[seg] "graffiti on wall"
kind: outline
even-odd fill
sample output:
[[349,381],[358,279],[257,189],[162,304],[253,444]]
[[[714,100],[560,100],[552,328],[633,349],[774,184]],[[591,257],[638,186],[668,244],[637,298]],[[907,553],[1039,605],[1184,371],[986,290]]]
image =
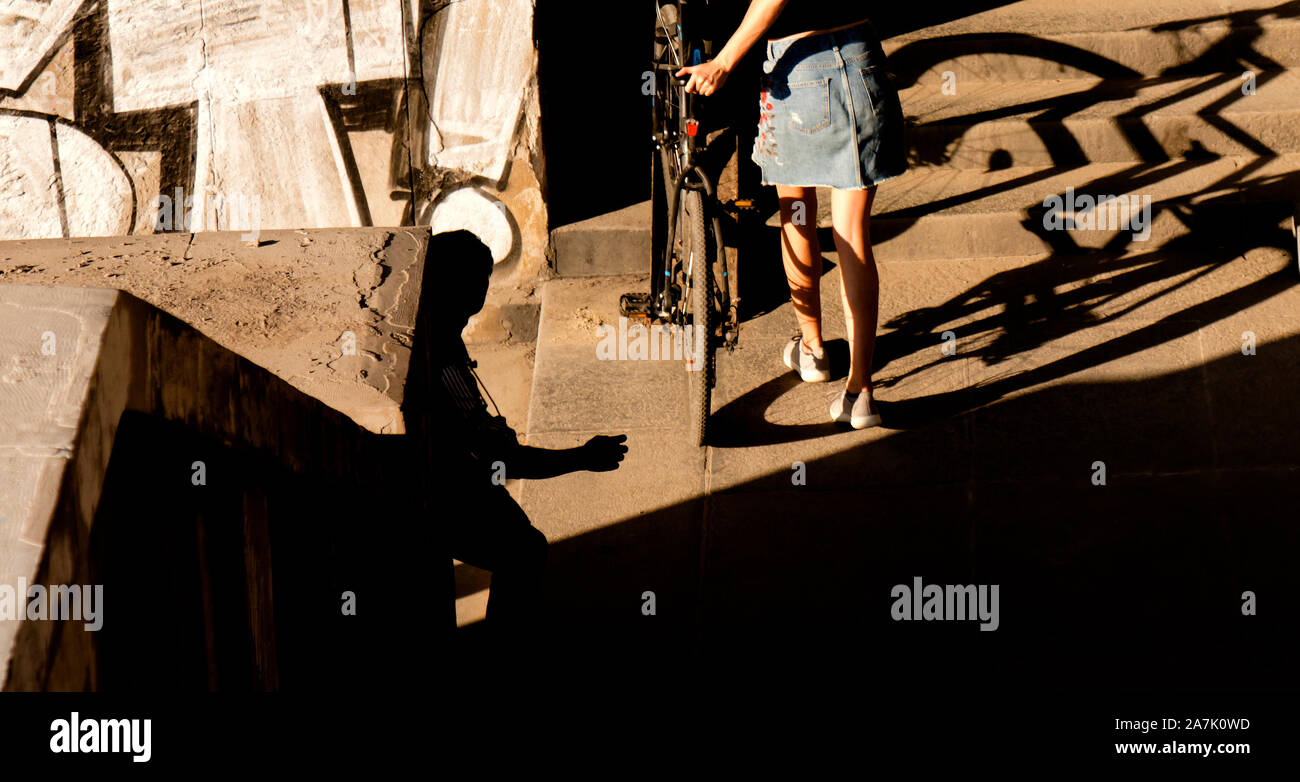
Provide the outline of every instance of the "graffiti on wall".
[[2,0],[0,7],[0,240],[156,232],[414,224],[470,228],[488,243],[498,261],[518,255],[519,221],[504,196],[535,91],[536,58],[532,32],[533,0]]

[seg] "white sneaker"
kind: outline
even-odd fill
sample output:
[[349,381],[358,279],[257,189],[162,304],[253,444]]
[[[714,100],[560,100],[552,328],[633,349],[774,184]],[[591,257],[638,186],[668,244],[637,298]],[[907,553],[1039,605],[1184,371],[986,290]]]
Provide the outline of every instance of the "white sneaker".
[[795,336],[783,348],[783,359],[786,366],[798,373],[804,382],[825,382],[830,380],[829,357],[824,350],[822,356],[818,357],[801,349],[802,341],[801,336]]
[[877,426],[881,425],[881,417],[877,411],[871,394],[867,391],[857,394],[855,398],[850,404],[847,391],[843,391],[831,402],[830,409],[831,422],[840,423],[848,423],[856,430]]

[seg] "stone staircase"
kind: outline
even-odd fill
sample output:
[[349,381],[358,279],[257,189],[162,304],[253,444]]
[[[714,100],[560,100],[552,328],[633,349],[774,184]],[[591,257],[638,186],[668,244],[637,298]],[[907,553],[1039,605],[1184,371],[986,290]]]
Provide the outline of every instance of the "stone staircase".
[[[1174,239],[1242,220],[1284,221],[1293,232],[1294,203],[1300,199],[1300,74],[1300,3],[1271,0],[1160,0],[1135,7],[1068,6],[1049,0],[1026,0],[888,39],[885,44],[909,121],[913,164],[907,174],[880,187],[872,222],[879,260],[1002,258],[1069,254],[1105,247],[1112,251],[1158,247]],[[648,203],[557,230],[553,236],[555,272],[563,278],[642,272],[632,249],[648,247]],[[1135,195],[1151,197],[1153,230],[1136,244],[1116,239],[1120,230],[1044,230],[1044,199],[1069,192],[1081,195]],[[819,197],[819,226],[830,227],[828,192]]]
[[[881,187],[873,227],[882,260],[999,257],[1159,247],[1194,230],[1203,235],[1222,220],[1291,218],[1298,188],[1300,79],[1293,69],[1300,60],[1300,3],[1252,2],[1147,3],[1138,8],[1073,11],[1043,0],[1029,0],[889,40],[886,46],[911,125],[914,166],[905,176]],[[1045,199],[1076,194],[1151,196],[1154,225],[1139,246],[1118,238],[1119,230],[1047,230],[1042,220]],[[829,226],[825,204],[818,219]]]
[[[526,439],[540,447],[574,447],[594,434],[627,433],[630,455],[618,472],[523,482],[521,505],[552,542],[552,607],[575,626],[619,627],[649,643],[692,636],[724,638],[736,627],[836,628],[857,621],[858,573],[993,569],[1022,574],[1050,564],[1059,587],[1086,593],[1099,583],[1078,552],[1126,549],[1131,540],[1097,542],[1095,520],[1124,518],[1123,530],[1169,513],[1163,505],[1135,510],[1150,495],[1200,514],[1222,486],[1241,480],[1243,498],[1270,496],[1272,469],[1282,476],[1299,457],[1266,416],[1242,429],[1238,390],[1257,382],[1275,392],[1292,386],[1296,316],[1294,209],[1300,160],[1300,2],[1207,0],[1071,7],[1051,0],[1025,0],[885,41],[912,127],[913,167],[880,188],[872,223],[882,283],[876,381],[887,428],[850,432],[826,424],[827,385],[797,383],[778,358],[795,325],[776,257],[740,262],[740,280],[763,278],[777,289],[743,324],[739,348],[719,354],[711,447],[694,449],[685,438],[685,372],[672,361],[599,361],[600,325],[618,323],[618,294],[645,286],[648,204],[562,229],[553,238],[555,278],[545,284]],[[1046,202],[1070,194],[1150,197],[1150,231],[1047,229]],[[1106,453],[1120,454],[1133,494],[1102,495],[1076,472]],[[1270,543],[1242,543],[1240,562],[1259,568],[1279,539],[1252,508],[1222,511]],[[847,356],[837,270],[823,275],[824,333]],[[1081,523],[1041,533],[1043,509],[1079,509]],[[1266,358],[1239,364],[1246,335],[1268,346]],[[658,595],[659,613],[649,622],[639,610],[645,589]],[[802,464],[809,469],[811,500],[790,476]],[[821,194],[818,223],[828,228],[830,198]],[[1224,550],[1216,539],[1196,551]]]

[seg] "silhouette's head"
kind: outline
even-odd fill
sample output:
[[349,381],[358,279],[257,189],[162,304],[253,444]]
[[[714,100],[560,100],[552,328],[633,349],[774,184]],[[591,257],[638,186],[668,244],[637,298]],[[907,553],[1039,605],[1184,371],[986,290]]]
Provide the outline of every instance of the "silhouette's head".
[[450,326],[463,329],[469,319],[483,307],[494,263],[490,249],[468,230],[458,230],[433,235],[430,242],[424,274],[425,287],[436,285],[441,291],[440,306]]

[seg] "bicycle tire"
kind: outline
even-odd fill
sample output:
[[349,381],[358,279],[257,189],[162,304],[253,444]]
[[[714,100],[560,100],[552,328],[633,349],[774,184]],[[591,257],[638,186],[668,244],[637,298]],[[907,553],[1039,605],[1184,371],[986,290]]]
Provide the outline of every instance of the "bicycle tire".
[[691,330],[684,335],[684,343],[689,342],[689,351],[684,347],[687,365],[691,436],[692,442],[699,447],[706,445],[711,407],[711,394],[715,378],[713,282],[713,266],[714,244],[709,237],[708,222],[704,213],[704,201],[699,191],[687,190],[682,193],[682,221],[684,258],[690,265],[690,292],[687,303],[689,310]]

